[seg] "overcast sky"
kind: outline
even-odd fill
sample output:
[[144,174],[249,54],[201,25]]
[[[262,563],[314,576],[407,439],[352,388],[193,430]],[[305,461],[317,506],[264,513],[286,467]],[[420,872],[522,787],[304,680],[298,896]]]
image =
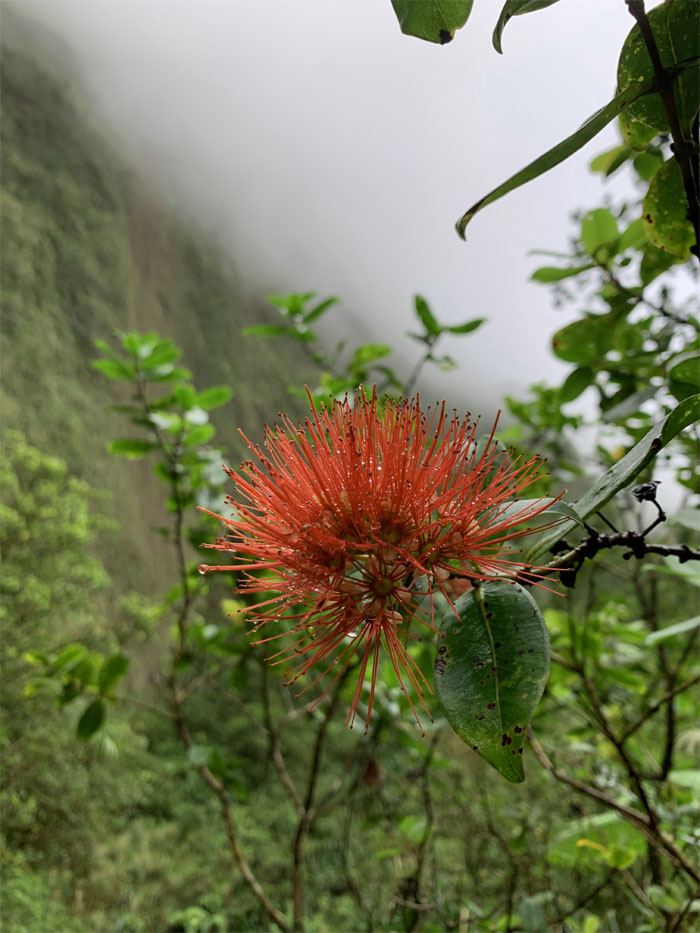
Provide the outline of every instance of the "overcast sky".
[[[388,0],[26,0],[19,6],[66,38],[99,108],[129,154],[165,194],[182,204],[219,238],[249,287],[258,293],[313,290],[341,295],[354,338],[389,343],[411,326],[412,294],[423,293],[440,319],[454,324],[481,315],[490,320],[476,335],[444,345],[462,363],[459,373],[435,374],[422,381],[428,394],[444,396],[458,408],[492,414],[504,392],[522,394],[532,380],[559,378],[563,370],[548,352],[549,336],[567,321],[567,311],[553,311],[547,289],[526,281],[541,259],[526,256],[532,248],[565,249],[571,209],[598,206],[605,192],[599,177],[588,173],[587,162],[618,139],[613,126],[560,168],[486,209],[471,223],[467,244],[458,239],[453,223],[472,202],[572,131],[614,94],[618,51],[633,22],[622,0],[563,0],[551,8],[511,20],[504,33],[502,57],[490,45],[502,0],[476,0],[471,18],[452,43],[443,48],[401,35]],[[400,346],[410,360],[410,341]]]

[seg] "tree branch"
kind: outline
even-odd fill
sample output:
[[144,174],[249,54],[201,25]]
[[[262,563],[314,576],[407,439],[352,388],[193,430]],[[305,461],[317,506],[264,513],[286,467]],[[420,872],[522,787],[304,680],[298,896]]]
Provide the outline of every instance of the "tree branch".
[[550,772],[554,778],[564,784],[618,812],[624,818],[633,824],[657,850],[687,873],[696,883],[700,885],[700,872],[688,860],[683,852],[676,846],[671,837],[659,830],[653,831],[648,815],[617,801],[608,794],[591,785],[570,776],[555,766],[545,753],[535,736],[532,727],[528,727],[528,736],[535,755],[546,770]]
[[700,259],[700,193],[698,189],[697,170],[693,163],[691,143],[685,137],[679,118],[675,99],[673,82],[661,59],[658,47],[645,10],[644,0],[625,0],[630,13],[637,23],[651,60],[658,90],[666,114],[673,143],[672,148],[681,173],[686,196],[688,215],[695,232],[695,244],[690,250]]

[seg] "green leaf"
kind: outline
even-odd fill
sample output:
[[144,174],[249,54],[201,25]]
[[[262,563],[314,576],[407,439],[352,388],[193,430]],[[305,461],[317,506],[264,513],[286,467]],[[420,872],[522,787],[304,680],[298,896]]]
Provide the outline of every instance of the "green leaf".
[[[631,391],[627,395],[627,390],[623,389],[620,393],[616,393],[612,400],[613,404],[604,411],[602,422],[609,423],[613,423],[617,421],[622,421],[637,413],[640,409],[642,403],[658,394],[659,388],[653,385],[646,385],[644,388],[637,391]],[[615,400],[619,397],[619,401]]]
[[694,561],[689,561],[682,563],[674,556],[667,556],[663,565],[647,563],[642,565],[642,571],[647,572],[658,573],[674,577],[678,580],[700,588],[700,566]]
[[[697,59],[700,54],[700,4],[684,2],[666,2],[650,10],[647,15],[664,66],[668,68],[688,60]],[[668,122],[663,104],[657,92],[630,106],[620,117],[620,128],[624,139],[634,149],[643,150],[655,136],[668,131]],[[636,23],[624,41],[618,64],[618,93],[654,78],[653,66],[643,37]],[[689,138],[692,123],[700,102],[700,87],[695,70],[677,76],[674,93],[682,130]]]
[[114,360],[94,360],[90,362],[94,368],[112,380],[136,380],[137,377],[135,368],[133,364]]
[[700,796],[700,769],[678,769],[670,771],[667,778],[671,782],[694,791],[696,796]]
[[671,158],[660,167],[651,182],[643,201],[643,222],[645,231],[650,241],[658,248],[681,260],[690,258],[690,248],[695,242],[694,228],[687,216],[688,206],[683,182],[679,166],[675,158]]
[[500,14],[499,19],[492,35],[492,43],[495,49],[499,54],[503,54],[502,45],[502,35],[505,27],[509,21],[514,16],[521,15],[543,9],[554,4],[557,0],[507,0]]
[[565,279],[579,274],[595,267],[595,263],[589,263],[575,267],[561,268],[549,266],[541,267],[536,270],[532,273],[531,280],[540,283],[548,283],[561,281]]
[[663,161],[662,157],[659,153],[644,151],[637,154],[633,161],[634,168],[641,179],[648,182],[658,170]]
[[243,328],[241,332],[243,336],[251,336],[251,335],[267,337],[282,336],[290,336],[294,333],[293,328],[286,325],[282,325],[266,324],[247,327]]
[[206,444],[215,434],[216,430],[214,426],[210,424],[193,426],[184,436],[182,440],[183,445],[190,447]]
[[567,377],[559,391],[560,402],[563,404],[573,401],[581,395],[583,391],[591,385],[594,379],[594,373],[592,369],[584,366],[573,370]]
[[[659,422],[622,458],[609,470],[574,504],[577,514],[585,521],[604,506],[617,492],[631,483],[648,464],[654,459],[658,452],[670,443],[682,430],[700,417],[700,395],[696,395],[682,401],[666,418]],[[573,530],[576,525],[572,522],[566,522],[539,539],[527,555],[526,562],[533,563],[552,546]]]
[[112,688],[125,674],[129,666],[129,658],[121,653],[118,653],[106,659],[100,669],[97,682],[100,693],[104,694]]
[[146,357],[141,360],[141,367],[145,370],[150,371],[164,367],[174,363],[180,358],[182,351],[169,340],[157,341]]
[[326,299],[321,302],[303,316],[303,322],[306,324],[312,323],[320,317],[335,304],[339,303],[340,299],[334,296]]
[[647,646],[652,645],[665,640],[694,630],[700,626],[700,616],[696,616],[653,632],[648,635],[644,641]]
[[590,816],[581,817],[569,822],[565,827],[550,838],[547,855],[547,861],[554,865],[570,869],[588,863],[593,864],[606,854],[609,846],[633,851],[639,857],[647,851],[645,838],[636,827],[627,821],[618,812],[608,811]]
[[601,154],[596,157],[591,161],[590,166],[591,171],[602,173],[607,177],[613,174],[621,165],[625,163],[632,153],[630,149],[627,145],[623,144]]
[[651,282],[666,271],[673,265],[679,261],[672,255],[650,244],[645,247],[640,267],[640,279],[643,286],[650,284]]
[[180,384],[173,387],[172,394],[175,400],[182,410],[186,412],[196,404],[197,394],[193,386],[186,384]]
[[669,372],[669,378],[688,383],[696,386],[700,386],[700,352],[697,350],[691,350],[679,355],[670,361]]
[[87,648],[82,644],[78,643],[74,643],[63,648],[54,660],[52,664],[52,669],[56,671],[69,671],[77,665],[87,654]]
[[545,519],[552,514],[564,515],[583,527],[583,522],[572,505],[561,500],[547,497],[537,499],[518,499],[506,502],[490,514],[490,521],[497,522],[511,520],[524,511],[543,505],[547,505],[547,509],[541,517]]
[[587,253],[594,256],[600,247],[607,246],[618,238],[618,229],[616,220],[610,211],[604,208],[600,208],[589,212],[583,218],[581,228],[581,240]]
[[533,598],[523,587],[511,582],[484,583],[460,598],[455,605],[459,621],[451,608],[443,609],[442,630],[445,636],[435,663],[435,686],[438,699],[450,724],[460,738],[511,782],[518,783],[524,780],[522,753],[525,730],[543,692],[549,669],[549,638],[543,618]]
[[415,295],[414,300],[416,312],[427,333],[431,336],[439,336],[442,329],[433,315],[427,303],[423,297],[419,295]]
[[220,407],[225,404],[231,399],[233,392],[229,386],[223,385],[211,387],[199,393],[196,398],[196,405],[208,411]]
[[357,348],[349,365],[350,370],[362,369],[366,364],[391,354],[392,350],[390,346],[368,343]]
[[418,817],[411,815],[407,815],[400,820],[398,824],[399,831],[411,842],[418,845],[424,838],[429,826],[425,817]]
[[85,709],[78,722],[76,732],[78,738],[85,740],[97,732],[104,722],[105,714],[105,708],[104,704],[101,700],[96,699]]
[[464,240],[466,227],[477,213],[485,207],[512,191],[545,173],[579,150],[619,114],[622,109],[651,91],[654,82],[650,79],[620,93],[611,101],[592,116],[575,132],[519,171],[478,201],[464,213],[456,225],[459,234]]
[[589,315],[568,325],[554,334],[552,338],[552,348],[555,356],[562,360],[586,366],[600,361],[611,347],[614,336],[614,330],[611,326],[608,315]]
[[640,217],[631,222],[621,235],[618,242],[618,252],[622,252],[630,248],[638,249],[645,245],[648,241],[644,228],[642,218]]
[[462,324],[445,327],[444,330],[451,333],[461,335],[475,331],[486,321],[486,318],[476,318]]
[[143,439],[122,438],[111,442],[108,446],[109,452],[115,455],[123,456],[129,459],[140,459],[146,454],[152,451],[156,446],[153,442]]
[[456,30],[464,26],[471,12],[473,0],[391,0],[402,33],[436,43],[445,44],[451,41]]
[[679,525],[700,534],[700,509],[689,507],[683,509],[668,517],[668,522],[672,524]]

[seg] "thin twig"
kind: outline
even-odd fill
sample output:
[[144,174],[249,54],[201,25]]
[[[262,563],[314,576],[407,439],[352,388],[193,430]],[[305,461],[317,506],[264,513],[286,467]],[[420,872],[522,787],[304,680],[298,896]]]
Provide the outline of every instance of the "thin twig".
[[531,727],[528,727],[528,734],[532,748],[541,764],[551,773],[554,778],[570,787],[616,811],[635,826],[655,848],[680,867],[698,884],[700,884],[700,873],[688,860],[684,854],[667,834],[659,830],[653,831],[647,814],[619,802],[608,794],[591,785],[572,777],[556,767],[547,756],[536,738]]
[[651,706],[631,725],[627,729],[620,738],[623,743],[632,735],[665,703],[670,701],[679,694],[690,688],[700,680],[700,674],[697,674],[689,680],[677,686],[663,695],[662,697]]
[[281,748],[278,731],[273,726],[271,714],[269,691],[269,673],[265,664],[261,662],[263,712],[270,755],[276,768],[282,784],[293,803],[298,819],[303,816],[304,808],[293,781],[286,767]]
[[302,856],[303,844],[315,816],[314,797],[319,773],[319,769],[324,742],[328,726],[338,704],[341,690],[351,669],[347,667],[339,677],[331,698],[324,711],[317,733],[311,762],[302,812],[299,819],[293,846],[293,865],[292,886],[294,921],[294,929],[301,930],[303,923],[303,895]]

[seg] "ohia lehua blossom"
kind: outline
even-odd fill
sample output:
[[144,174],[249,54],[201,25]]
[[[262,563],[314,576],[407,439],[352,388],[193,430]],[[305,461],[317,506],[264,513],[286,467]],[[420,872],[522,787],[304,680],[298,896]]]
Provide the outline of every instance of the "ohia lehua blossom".
[[512,500],[539,478],[540,458],[516,461],[502,455],[493,438],[495,425],[485,444],[476,444],[477,421],[447,415],[445,404],[423,410],[419,401],[368,396],[362,389],[352,403],[347,399],[319,409],[312,403],[310,416],[298,427],[284,416],[273,427],[265,426],[264,450],[247,441],[258,462],[245,461],[238,472],[225,468],[235,485],[235,494],[227,499],[233,510],[232,517],[216,516],[225,526],[225,536],[206,546],[230,556],[227,565],[202,565],[201,571],[227,570],[239,573],[238,592],[257,598],[249,611],[255,621],[253,632],[277,622],[276,630],[259,642],[285,641],[285,646],[270,657],[276,663],[287,662],[287,684],[316,668],[315,675],[304,691],[332,673],[321,700],[351,662],[357,669],[357,683],[346,722],[353,725],[367,678],[369,682],[366,721],[369,725],[380,661],[385,651],[420,726],[412,694],[430,717],[424,698],[429,686],[409,648],[418,637],[410,627],[435,631],[434,600],[438,593],[451,605],[456,594],[482,581],[514,577],[536,579],[536,569],[523,566],[507,543],[529,532],[523,524],[543,512],[553,500],[532,500],[514,508]]

